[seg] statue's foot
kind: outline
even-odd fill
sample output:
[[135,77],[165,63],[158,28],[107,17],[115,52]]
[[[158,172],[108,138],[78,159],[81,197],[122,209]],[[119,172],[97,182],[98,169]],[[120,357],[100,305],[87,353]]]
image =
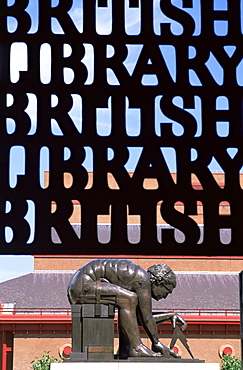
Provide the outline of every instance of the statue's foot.
[[141,343],[141,344],[134,348],[130,348],[129,355],[129,357],[157,357],[162,355],[160,353],[156,353]]

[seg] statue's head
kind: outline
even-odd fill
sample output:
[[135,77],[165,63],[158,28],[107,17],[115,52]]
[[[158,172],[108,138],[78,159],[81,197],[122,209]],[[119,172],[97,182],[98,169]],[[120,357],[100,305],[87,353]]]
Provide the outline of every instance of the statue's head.
[[173,290],[176,286],[176,277],[174,273],[170,267],[168,265],[164,264],[157,264],[152,266],[147,270],[151,283],[151,287],[152,297],[157,300],[161,299],[162,298],[166,298],[168,294],[171,294]]

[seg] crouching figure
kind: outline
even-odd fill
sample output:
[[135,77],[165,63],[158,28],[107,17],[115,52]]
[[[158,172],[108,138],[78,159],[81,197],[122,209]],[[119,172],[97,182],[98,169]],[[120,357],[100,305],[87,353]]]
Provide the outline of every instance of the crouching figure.
[[[146,271],[138,265],[128,260],[120,259],[99,259],[94,260],[80,268],[74,275],[68,287],[68,297],[71,304],[92,303],[96,303],[111,304],[118,308],[119,346],[119,358],[136,357],[151,357],[155,356],[172,357],[178,358],[180,356],[160,342],[158,337],[157,326],[152,314],[152,303],[151,298],[158,300],[165,298],[170,294],[176,286],[176,276],[169,266],[163,264],[159,264],[152,266]],[[178,315],[174,313],[166,313],[160,317],[160,322],[170,319],[174,327],[177,322],[182,324],[182,331],[187,326],[184,320]],[[142,343],[139,331],[139,325],[142,325],[149,337],[152,343],[152,349],[148,348]]]

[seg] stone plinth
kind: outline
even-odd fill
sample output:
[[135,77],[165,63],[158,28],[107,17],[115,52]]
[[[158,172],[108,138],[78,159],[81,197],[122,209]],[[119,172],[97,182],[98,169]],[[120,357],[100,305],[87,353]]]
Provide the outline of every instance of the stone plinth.
[[59,363],[55,363],[51,364],[51,370],[95,370],[93,369],[105,370],[161,370],[220,370],[220,365],[215,363],[208,363],[193,361],[184,362],[174,361],[169,362],[163,361],[156,361],[156,362],[136,360],[137,361],[122,360],[124,361],[97,362],[99,361],[93,362]]
[[84,360],[110,360],[114,359],[114,305],[96,304],[74,304],[72,307],[72,345],[71,362],[81,362]]

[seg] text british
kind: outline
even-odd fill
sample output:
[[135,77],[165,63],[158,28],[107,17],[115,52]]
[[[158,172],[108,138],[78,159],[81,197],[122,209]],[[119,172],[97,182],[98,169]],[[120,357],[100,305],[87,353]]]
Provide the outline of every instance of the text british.
[[[0,0],[0,148],[1,234],[0,250],[2,254],[117,254],[236,255],[243,236],[242,218],[243,202],[240,174],[243,164],[243,119],[242,109],[243,65],[241,0],[224,1],[220,9],[213,0],[160,0],[60,0],[54,6],[51,1],[36,1],[33,12],[28,0],[16,0],[10,7],[5,0]],[[98,239],[98,215],[110,215],[110,240],[105,243]],[[128,218],[132,215],[138,215],[141,221],[139,242],[131,243],[128,234]],[[70,223],[76,204],[80,205],[80,236]],[[173,150],[177,175],[173,176],[163,149]],[[197,215],[199,201],[202,206],[204,230],[202,237],[199,226],[193,217]],[[224,174],[224,183],[218,183],[212,173],[212,160]],[[13,152],[20,153],[22,166],[13,179],[14,158]],[[162,238],[158,236],[158,213],[171,228],[162,228]],[[230,229],[231,237],[227,244],[220,239],[221,229]],[[225,201],[231,208],[227,215],[220,214],[219,207]],[[127,168],[135,150],[139,152],[130,174]],[[42,180],[43,160],[49,172],[44,186]],[[155,179],[158,185],[153,188],[145,186],[145,179]],[[184,233],[184,242],[176,240],[174,228]],[[101,28],[100,12],[107,17],[106,27]],[[184,213],[179,212],[175,205],[179,202],[184,205]],[[200,187],[193,186],[192,175],[196,175]],[[87,164],[88,159],[93,173],[91,184]],[[21,51],[21,62],[16,56],[18,47]],[[58,243],[53,238],[53,229],[58,234]],[[65,181],[67,174],[72,179],[68,186]],[[108,181],[112,177],[115,181],[115,187]],[[134,27],[128,22],[136,19]]]

